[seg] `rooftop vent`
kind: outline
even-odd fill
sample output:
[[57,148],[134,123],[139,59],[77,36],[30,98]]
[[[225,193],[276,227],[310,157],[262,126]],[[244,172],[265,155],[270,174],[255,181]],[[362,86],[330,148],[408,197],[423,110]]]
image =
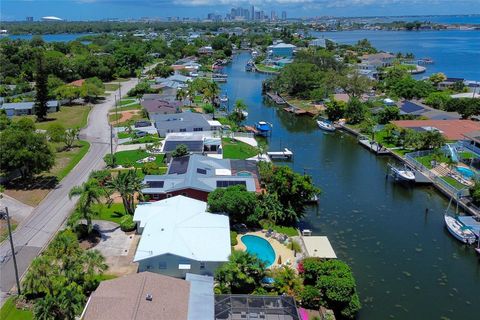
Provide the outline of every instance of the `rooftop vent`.
[[148,301],[152,301],[153,300],[153,296],[151,294],[147,294],[146,296],[146,300]]

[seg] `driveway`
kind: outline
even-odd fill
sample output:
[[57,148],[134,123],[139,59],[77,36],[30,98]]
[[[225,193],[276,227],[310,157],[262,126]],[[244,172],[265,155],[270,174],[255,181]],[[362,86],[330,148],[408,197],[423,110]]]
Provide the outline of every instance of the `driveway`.
[[[62,225],[74,208],[77,198],[69,199],[68,194],[71,188],[86,181],[91,171],[101,169],[104,165],[103,158],[106,153],[110,152],[110,129],[107,119],[109,109],[113,108],[115,103],[114,92],[107,97],[103,103],[96,104],[89,115],[87,126],[80,133],[80,138],[90,142],[90,149],[80,162],[72,170],[47,196],[17,228],[13,235],[19,274],[23,276],[31,262],[48,243]],[[5,295],[15,286],[15,281],[13,263],[11,258],[12,254],[8,241],[4,241],[0,246],[0,299],[3,303]],[[121,92],[125,93],[136,85],[138,79],[131,79],[121,84]]]

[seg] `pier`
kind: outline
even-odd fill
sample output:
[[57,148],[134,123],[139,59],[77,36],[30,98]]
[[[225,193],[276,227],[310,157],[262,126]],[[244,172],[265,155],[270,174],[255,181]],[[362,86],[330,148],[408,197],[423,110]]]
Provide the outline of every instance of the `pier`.
[[291,160],[293,157],[293,152],[286,148],[285,147],[284,151],[279,151],[275,152],[271,151],[272,152],[267,152],[267,155],[272,159],[278,159]]
[[386,148],[382,146],[376,142],[369,139],[363,136],[360,136],[358,140],[359,144],[360,144],[371,151],[372,152],[378,155],[389,155],[391,152]]
[[282,105],[282,104],[286,104],[285,100],[283,98],[276,94],[271,92],[267,92],[266,94],[271,100],[277,104]]

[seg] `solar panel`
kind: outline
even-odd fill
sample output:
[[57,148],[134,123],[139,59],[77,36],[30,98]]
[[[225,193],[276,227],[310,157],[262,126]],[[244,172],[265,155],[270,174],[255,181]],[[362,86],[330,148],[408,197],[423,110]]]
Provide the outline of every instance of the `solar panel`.
[[164,152],[173,152],[176,148],[177,146],[182,144],[187,146],[188,151],[191,152],[202,152],[203,150],[203,141],[199,140],[200,141],[188,141],[167,140],[165,143],[164,148]]
[[425,109],[421,106],[409,101],[407,101],[402,104],[401,110],[406,113],[411,113],[423,110]]
[[164,181],[148,181],[147,184],[149,187],[150,188],[163,188],[164,186]]
[[242,185],[246,186],[246,182],[244,181],[240,181],[224,180],[220,180],[216,182],[217,189],[218,188],[225,188],[231,186],[238,185]]
[[173,159],[169,167],[169,169],[168,173],[171,174],[183,174],[187,172],[188,165],[190,156],[183,156],[185,157],[175,158]]

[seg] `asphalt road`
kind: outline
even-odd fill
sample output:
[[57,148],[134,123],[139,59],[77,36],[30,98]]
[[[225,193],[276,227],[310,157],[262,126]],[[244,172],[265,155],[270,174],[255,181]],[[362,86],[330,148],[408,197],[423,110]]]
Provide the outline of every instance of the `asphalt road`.
[[[108,113],[115,103],[114,96],[118,95],[118,91],[109,95],[103,103],[95,105],[89,115],[88,124],[80,133],[80,139],[90,142],[90,148],[88,152],[72,171],[64,178],[16,229],[13,236],[19,275],[23,275],[32,261],[47,244],[63,224],[73,209],[78,198],[69,199],[68,194],[71,188],[86,181],[91,171],[101,169],[104,165],[103,158],[110,150],[110,128],[107,121]],[[0,245],[0,298],[3,302],[7,294],[16,284],[11,250],[8,239]],[[123,95],[137,83],[137,79],[132,79],[121,84],[121,91]]]

